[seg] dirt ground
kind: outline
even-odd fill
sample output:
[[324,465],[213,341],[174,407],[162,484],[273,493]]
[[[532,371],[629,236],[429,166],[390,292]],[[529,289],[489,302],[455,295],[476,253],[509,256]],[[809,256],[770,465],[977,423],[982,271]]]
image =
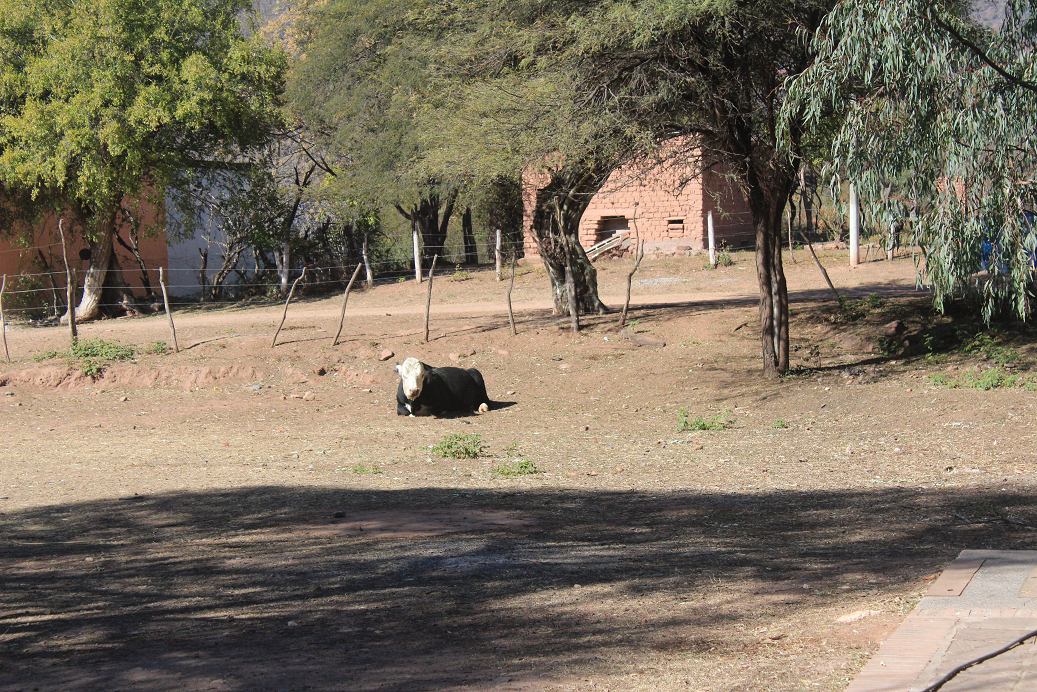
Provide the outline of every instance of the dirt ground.
[[[513,294],[518,335],[511,336],[504,303],[507,284],[494,282],[492,269],[435,278],[429,344],[422,341],[426,287],[410,281],[352,293],[341,339],[334,347],[341,297],[293,302],[275,348],[270,344],[284,307],[272,303],[176,313],[178,355],[160,348],[172,342],[164,316],[111,320],[81,326],[81,336],[136,345],[137,355],[90,379],[61,359],[33,360],[50,349],[68,349],[67,328],[16,323],[7,333],[11,360],[0,372],[0,691],[538,691],[781,692],[842,690],[946,564],[965,548],[1035,549],[1035,393],[1025,388],[947,388],[931,380],[989,366],[947,335],[968,321],[937,318],[915,286],[911,257],[847,267],[845,253],[824,253],[833,281],[856,306],[840,314],[809,254],[788,261],[795,374],[776,382],[761,378],[753,257],[736,252],[734,266],[708,271],[701,257],[648,257],[633,280],[632,339],[614,329],[617,315],[587,318],[580,336],[549,314],[547,278],[535,264],[523,268]],[[396,363],[406,357],[481,369],[493,400],[509,404],[485,414],[436,419],[395,416]],[[621,307],[630,260],[603,260],[598,269],[605,303]],[[1035,376],[1033,331],[1003,330],[997,336],[1022,356],[1014,372]],[[478,436],[484,451],[475,459],[443,458],[432,449],[451,435]],[[880,326],[903,318],[906,345],[877,343]],[[678,430],[681,419],[730,420],[723,430]]]

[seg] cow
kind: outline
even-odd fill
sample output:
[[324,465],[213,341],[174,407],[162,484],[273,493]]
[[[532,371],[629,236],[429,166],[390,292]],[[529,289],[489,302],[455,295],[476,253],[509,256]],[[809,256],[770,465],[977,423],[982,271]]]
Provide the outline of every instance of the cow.
[[454,367],[435,367],[424,364],[411,356],[395,367],[401,378],[397,392],[397,414],[410,416],[425,415],[437,416],[446,411],[488,412],[492,406],[481,373],[474,368],[466,369]]

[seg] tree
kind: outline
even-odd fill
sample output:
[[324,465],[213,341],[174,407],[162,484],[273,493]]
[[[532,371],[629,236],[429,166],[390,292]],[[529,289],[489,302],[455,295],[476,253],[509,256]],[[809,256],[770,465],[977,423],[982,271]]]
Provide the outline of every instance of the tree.
[[950,1],[896,0],[845,0],[834,9],[815,38],[816,63],[794,81],[784,117],[805,119],[811,126],[833,111],[846,114],[832,144],[829,174],[853,181],[876,220],[885,225],[902,218],[917,204],[912,240],[925,251],[925,281],[932,286],[937,307],[966,287],[977,285],[973,275],[981,270],[986,248],[989,279],[979,283],[985,320],[1006,307],[1022,318],[1033,311],[1035,234],[1029,215],[1037,206],[1037,83],[1034,73],[1034,50],[1037,45],[1037,4],[1031,0],[1009,0],[969,12],[970,3]]
[[419,170],[414,164],[425,144],[415,114],[424,97],[428,74],[428,56],[414,40],[404,40],[413,3],[408,0],[339,0],[331,2],[303,2],[293,33],[302,56],[293,68],[289,91],[292,107],[308,128],[324,143],[336,173],[321,192],[345,200],[365,199],[396,210],[422,238],[422,256],[442,255],[451,217],[458,197],[460,184],[448,171]]
[[160,202],[166,185],[177,170],[233,168],[235,155],[265,141],[278,119],[285,64],[283,54],[245,35],[243,24],[252,18],[249,0],[0,0],[0,184],[28,191],[40,209],[68,215],[89,241],[92,256],[76,318],[93,319],[100,313],[102,291],[112,260],[116,220],[125,199],[150,195]]
[[[785,96],[784,80],[810,65],[809,39],[835,0],[707,0],[691,3],[632,0],[562,1],[528,0],[501,5],[488,2],[483,20],[461,21],[456,10],[450,17],[451,30],[470,39],[443,41],[445,51],[458,55],[443,92],[460,94],[435,112],[442,123],[442,149],[451,152],[461,169],[498,172],[492,163],[500,154],[486,155],[478,162],[473,151],[504,152],[547,173],[549,182],[539,190],[533,224],[554,283],[557,310],[563,250],[581,251],[574,233],[585,205],[614,168],[629,161],[682,161],[699,173],[709,168],[725,172],[745,193],[756,229],[757,271],[760,290],[760,333],[765,374],[777,375],[788,370],[788,295],[782,266],[781,235],[783,212],[798,173],[798,161],[778,150],[777,116]],[[800,123],[792,118],[787,128],[794,150],[802,143]],[[582,280],[583,290],[597,292],[591,266]]]

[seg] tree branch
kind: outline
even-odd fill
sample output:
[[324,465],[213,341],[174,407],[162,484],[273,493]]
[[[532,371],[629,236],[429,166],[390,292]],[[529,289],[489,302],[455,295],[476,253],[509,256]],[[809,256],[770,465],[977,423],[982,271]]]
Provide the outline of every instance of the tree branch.
[[935,25],[947,32],[952,38],[964,46],[977,57],[1010,83],[1027,90],[1037,93],[1037,84],[1016,77],[994,62],[985,51],[954,28],[932,12],[931,19]]

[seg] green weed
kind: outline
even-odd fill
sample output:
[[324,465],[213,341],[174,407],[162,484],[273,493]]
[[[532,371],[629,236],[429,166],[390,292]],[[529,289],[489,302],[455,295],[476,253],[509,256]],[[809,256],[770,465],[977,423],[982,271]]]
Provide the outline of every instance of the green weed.
[[513,477],[529,475],[533,475],[542,472],[532,461],[519,459],[513,462],[502,462],[491,472],[495,475],[503,477]]
[[1017,362],[1020,358],[1019,354],[1012,348],[999,345],[992,336],[986,333],[979,333],[967,341],[962,348],[963,353],[979,355],[986,360],[992,361],[997,365],[1002,367],[1010,363]]
[[432,448],[433,452],[444,458],[463,459],[471,459],[478,458],[485,449],[480,435],[472,435],[454,434],[446,436],[442,442]]
[[777,429],[786,429],[790,427],[789,423],[783,419],[778,419],[772,424],[772,428]]
[[987,391],[1002,388],[1021,388],[1031,391],[1037,389],[1037,382],[1018,374],[1010,374],[999,368],[992,368],[982,373],[966,372],[957,378],[950,378],[942,373],[935,373],[928,376],[929,381],[934,385],[950,388],[963,388],[983,390]]
[[678,418],[677,431],[698,431],[721,430],[728,429],[735,422],[727,416],[732,412],[729,410],[711,417],[699,416],[689,420],[689,413],[686,408],[681,407],[678,412]]
[[375,475],[383,473],[382,469],[376,466],[367,466],[362,463],[357,463],[351,469],[354,474],[367,475]]
[[133,346],[125,346],[116,342],[106,341],[100,337],[93,339],[78,339],[74,341],[68,351],[62,351],[50,350],[33,356],[35,363],[56,358],[65,358],[70,367],[78,366],[85,375],[94,377],[103,373],[109,362],[127,360],[133,357],[135,350]]

